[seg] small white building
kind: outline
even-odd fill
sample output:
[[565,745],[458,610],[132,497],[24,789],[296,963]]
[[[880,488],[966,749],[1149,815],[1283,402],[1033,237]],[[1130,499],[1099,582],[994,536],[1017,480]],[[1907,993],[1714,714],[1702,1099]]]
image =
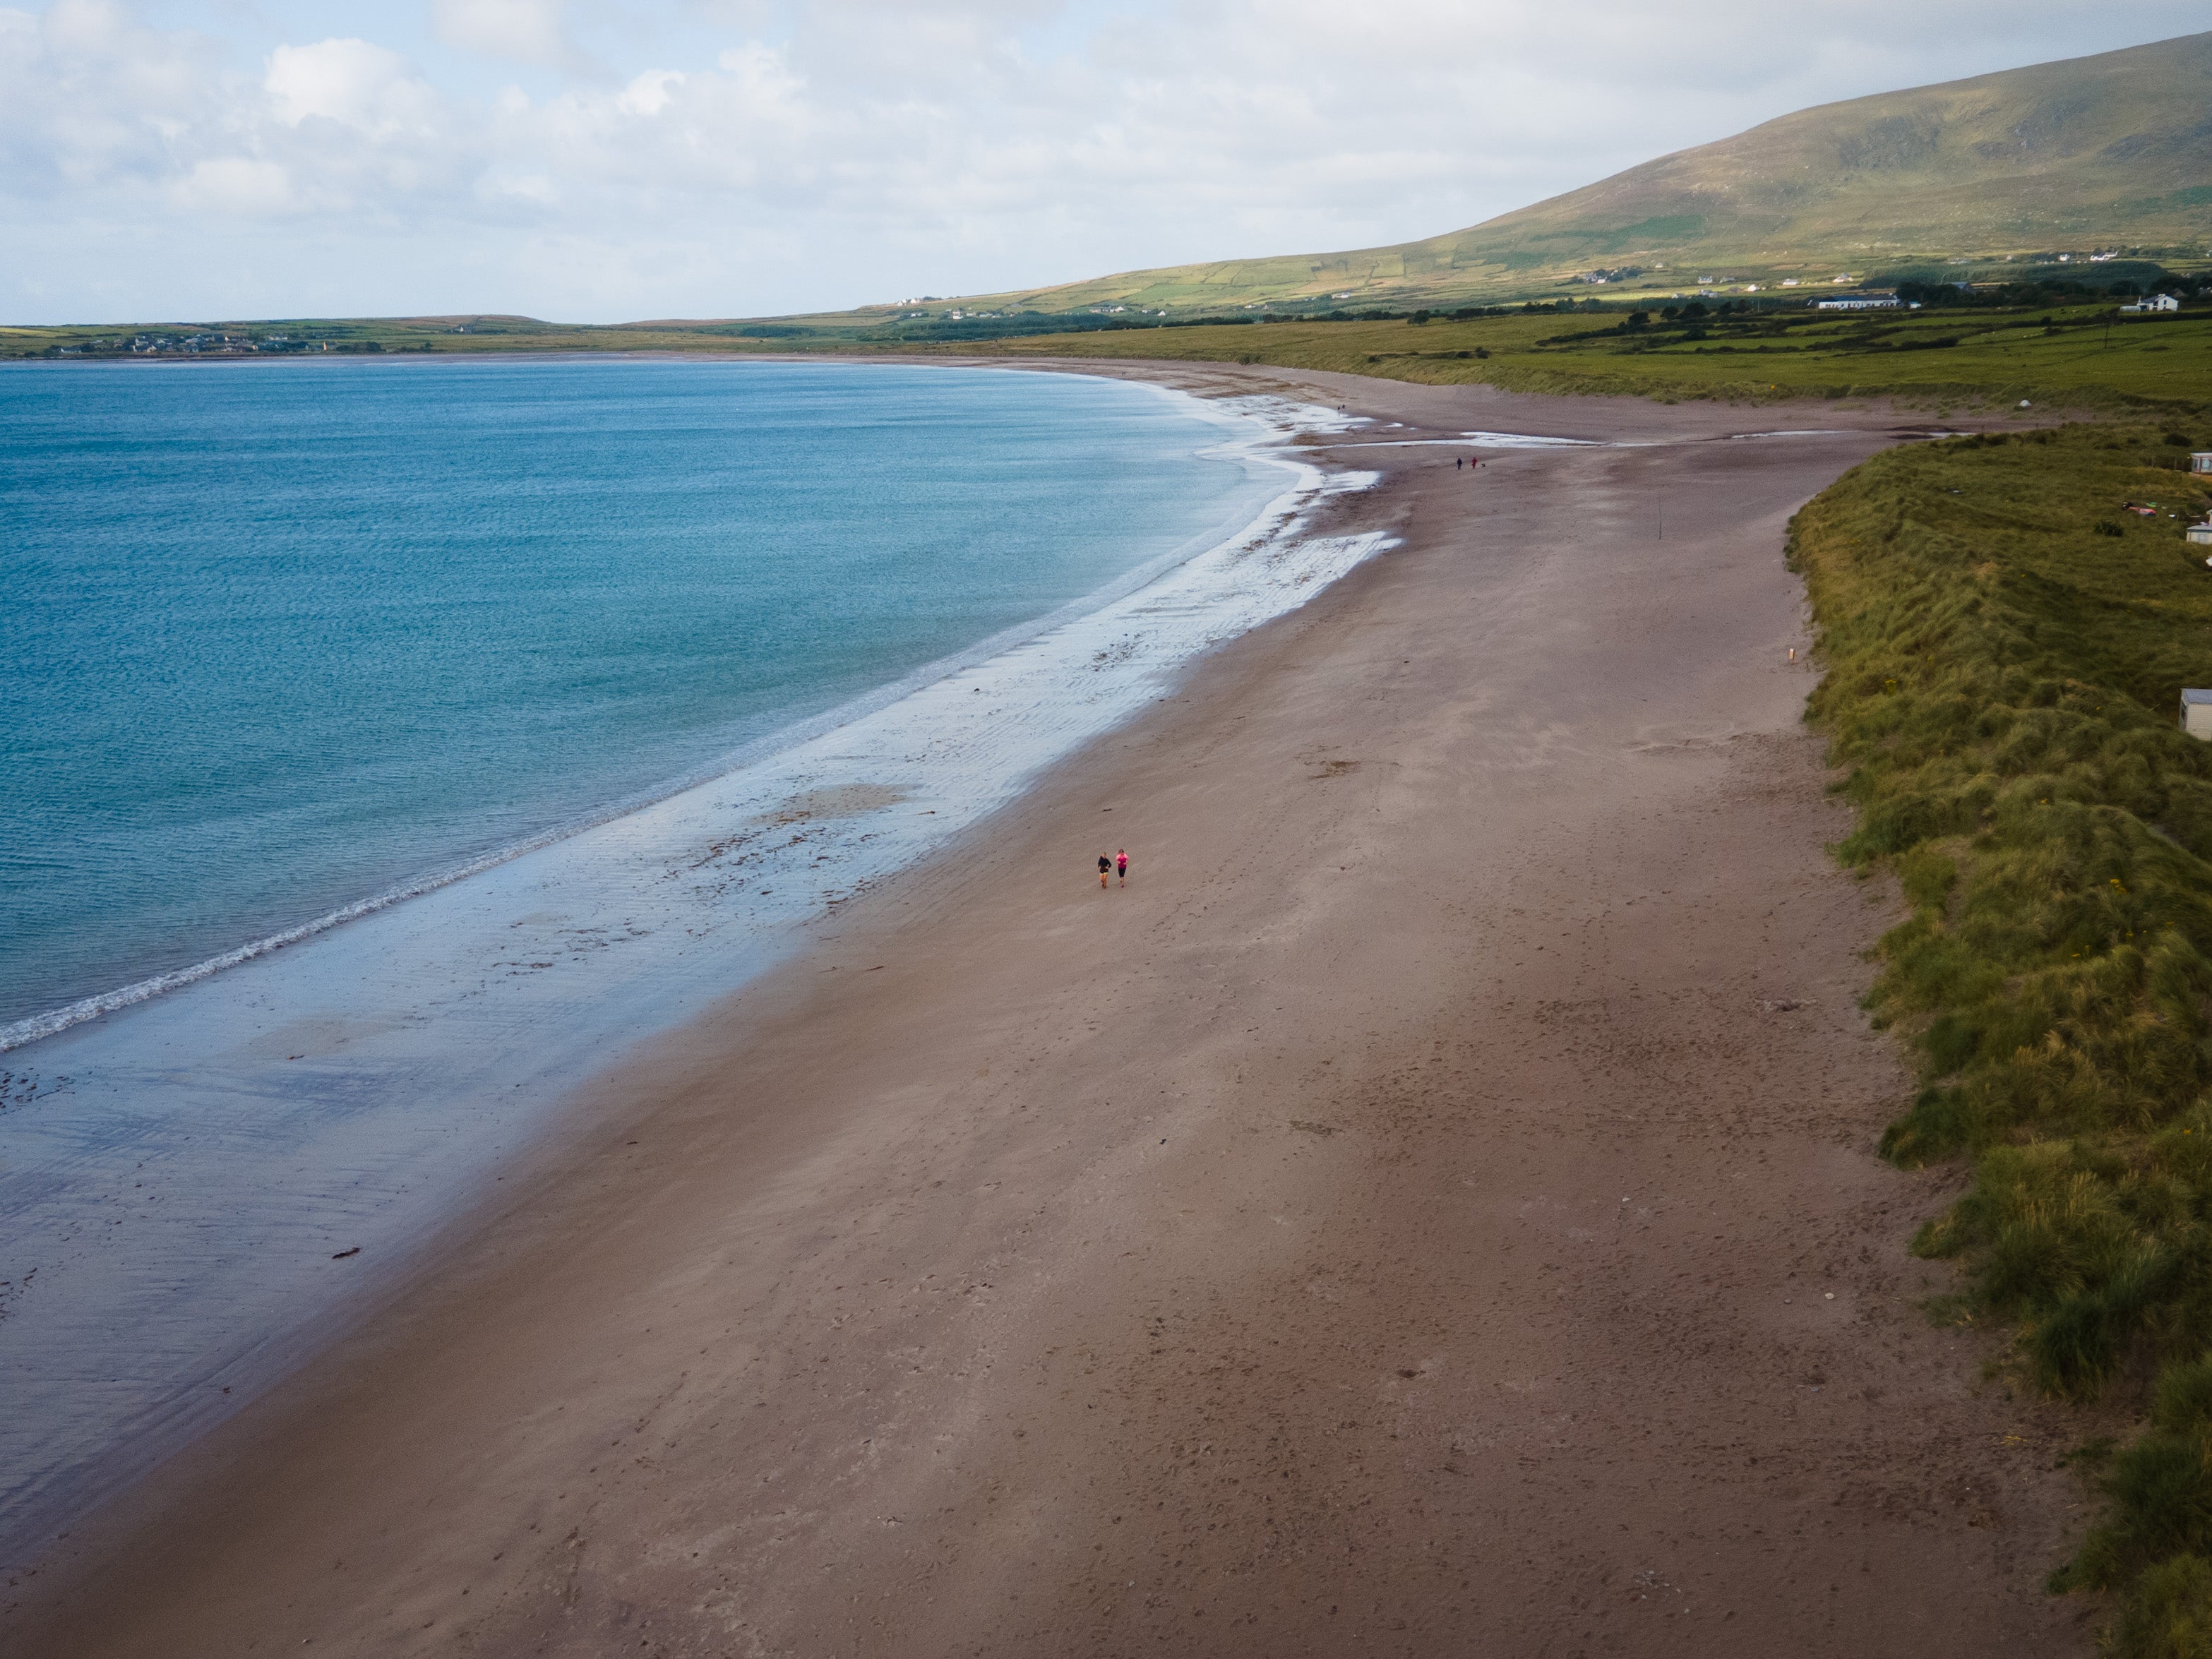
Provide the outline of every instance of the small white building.
[[2179,300],[2172,295],[2161,294],[2146,296],[2135,303],[2118,307],[2123,313],[2176,313],[2180,307]]
[[1813,302],[1815,307],[1820,309],[1855,311],[1869,309],[1899,308],[1902,303],[1895,294],[1869,293],[1844,295],[1818,300]]
[[2186,539],[2191,544],[2201,546],[2212,546],[2212,520],[2203,523],[2187,526],[2185,532]]
[[2184,689],[2181,694],[2181,726],[2188,735],[2203,739],[2212,739],[2212,689]]
[[2191,453],[2191,471],[2197,474],[2212,474],[2212,451]]

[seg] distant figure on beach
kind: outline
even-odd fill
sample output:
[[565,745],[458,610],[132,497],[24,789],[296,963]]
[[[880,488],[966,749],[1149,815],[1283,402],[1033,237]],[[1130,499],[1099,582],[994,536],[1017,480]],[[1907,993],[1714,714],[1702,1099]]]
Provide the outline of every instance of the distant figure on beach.
[[1116,866],[1120,884],[1125,887],[1129,859],[1125,848],[1118,852],[1116,858]]
[[1455,470],[1460,470],[1465,466],[1465,458],[1455,458]]
[[1097,864],[1102,890],[1106,889],[1112,862],[1108,855],[1102,853],[1097,858]]

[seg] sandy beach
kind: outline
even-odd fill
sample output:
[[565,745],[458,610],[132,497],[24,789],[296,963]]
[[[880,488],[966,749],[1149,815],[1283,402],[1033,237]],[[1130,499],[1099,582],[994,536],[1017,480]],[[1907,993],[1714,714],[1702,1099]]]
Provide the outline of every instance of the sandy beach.
[[[582,1082],[568,1131],[506,1177],[501,1202],[453,1226],[380,1314],[72,1534],[6,1591],[0,1647],[35,1656],[438,1655],[1994,1655],[2087,1653],[2090,1606],[2042,1594],[2081,1496],[2057,1461],[2081,1424],[1979,1379],[1984,1339],[1931,1326],[1917,1304],[1947,1278],[1905,1248],[1959,1176],[1897,1172],[1872,1154],[1911,1081],[1855,1004],[1893,897],[1826,857],[1848,821],[1800,714],[1811,684],[1801,589],[1780,556],[1789,514],[1851,465],[1923,426],[1886,410],[1552,399],[1273,370],[1082,364],[1215,393],[1273,393],[1373,419],[1315,459],[1385,476],[1328,504],[1316,532],[1398,538],[1313,602],[1206,658],[1170,699],[1088,747],[937,859],[842,906],[809,950],[619,1070]],[[1574,436],[1590,447],[1488,450],[1472,471],[1433,442],[1472,430]],[[1128,885],[1099,890],[1095,858],[1127,848]]]

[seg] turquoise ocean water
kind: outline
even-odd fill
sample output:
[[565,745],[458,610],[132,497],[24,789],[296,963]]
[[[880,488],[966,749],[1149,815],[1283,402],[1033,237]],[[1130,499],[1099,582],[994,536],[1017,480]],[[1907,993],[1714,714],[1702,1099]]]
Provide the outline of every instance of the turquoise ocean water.
[[1147,388],[1071,377],[902,367],[586,361],[351,362],[0,367],[0,1025],[196,962],[661,787],[771,732],[1081,597],[1249,510],[1247,470],[1199,453],[1218,431]]

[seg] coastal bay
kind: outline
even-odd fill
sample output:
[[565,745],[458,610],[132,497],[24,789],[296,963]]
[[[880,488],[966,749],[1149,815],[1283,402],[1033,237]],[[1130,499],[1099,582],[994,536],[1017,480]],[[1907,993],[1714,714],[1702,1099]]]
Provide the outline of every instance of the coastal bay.
[[[2051,1409],[1972,1387],[1974,1335],[1930,1328],[1915,1306],[1941,1277],[1902,1247],[1955,1178],[1892,1170],[1872,1152],[1909,1079],[1856,1006],[1866,949],[1896,906],[1826,857],[1848,822],[1805,728],[1802,592],[1780,563],[1788,515],[1850,465],[1913,430],[1889,412],[1545,399],[1319,374],[1128,367],[1200,392],[1343,405],[1371,427],[1312,441],[1315,459],[1385,475],[1316,515],[1316,532],[1397,540],[1309,605],[1207,657],[1164,702],[1092,742],[928,862],[852,900],[795,958],[580,1091],[574,1129],[439,1244],[377,1316],[72,1537],[11,1592],[3,1630],[40,1653],[230,1654],[257,1647],[421,1653],[1128,1651],[1166,1643],[1220,1651],[2086,1652],[2078,1611],[2034,1589],[2064,1547],[2063,1423]],[[1127,846],[1130,886],[1100,893],[1089,862]],[[1484,447],[1468,431],[1579,438],[1577,447]]]

